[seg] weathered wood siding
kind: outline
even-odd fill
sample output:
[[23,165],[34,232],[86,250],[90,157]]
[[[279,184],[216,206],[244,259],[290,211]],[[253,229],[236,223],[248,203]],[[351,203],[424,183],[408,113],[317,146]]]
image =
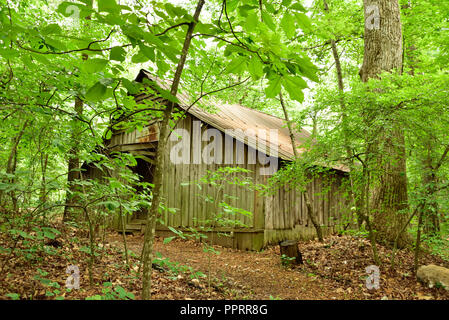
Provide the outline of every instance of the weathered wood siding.
[[[177,129],[186,129],[190,134],[190,151],[189,164],[174,164],[170,158],[170,151],[180,141],[169,141],[168,146],[168,151],[165,155],[166,170],[163,175],[164,180],[162,193],[164,205],[175,210],[177,213],[164,212],[163,219],[166,226],[179,227],[195,227],[208,220],[212,220],[217,211],[213,204],[204,200],[206,196],[216,197],[217,188],[210,185],[203,185],[200,190],[194,182],[198,180],[210,171],[214,171],[221,167],[226,167],[233,166],[232,164],[218,163],[204,163],[201,158],[200,163],[195,163],[201,155],[195,152],[201,152],[209,142],[193,136],[193,121],[200,121],[187,114],[187,117],[178,122]],[[253,212],[255,208],[255,192],[244,187],[227,184],[225,183],[218,197],[221,201],[225,195],[233,197],[233,198],[226,200],[230,205]],[[241,215],[236,218],[250,229],[254,229],[255,225],[254,220],[254,214],[251,218]],[[256,164],[248,164],[246,162],[237,166],[250,170],[249,176],[253,179],[256,179]],[[222,143],[222,154],[224,159],[227,155],[233,154],[235,159],[235,152],[225,149],[231,145]],[[201,148],[193,148],[193,142],[194,138],[201,142]],[[211,128],[205,124],[203,122],[199,134],[203,135],[206,129]],[[245,145],[244,153],[246,159],[248,152],[248,147]],[[231,146],[235,151],[236,145],[235,139]],[[225,134],[221,133],[222,137],[224,142]],[[245,175],[240,173],[239,175],[242,179]],[[230,177],[231,179],[236,175],[231,173]],[[227,218],[233,218],[229,214]]]
[[[299,191],[285,186],[272,195],[265,198],[265,210],[266,214],[265,227],[265,244],[274,243],[287,239],[310,239],[316,236],[316,232],[308,216],[303,194]],[[350,214],[349,210],[348,201],[345,195],[344,175],[339,173],[330,173],[316,177],[308,184],[307,190],[318,222],[322,227],[325,234],[329,234],[341,228],[341,218]]]
[[[210,185],[203,185],[200,190],[194,182],[206,174],[208,170],[214,171],[221,167],[237,166],[250,170],[249,177],[256,183],[266,183],[269,176],[261,175],[259,170],[261,166],[257,160],[255,164],[249,164],[248,157],[254,156],[253,149],[220,131],[222,142],[222,163],[204,163],[202,153],[206,145],[212,143],[201,139],[206,130],[212,127],[202,121],[200,130],[193,130],[195,123],[200,121],[192,115],[188,114],[178,122],[176,129],[185,129],[191,138],[189,142],[190,152],[188,164],[174,164],[170,158],[170,152],[180,141],[170,139],[165,157],[166,169],[163,176],[162,202],[168,208],[172,208],[174,213],[167,210],[162,213],[162,223],[157,226],[159,233],[168,232],[168,227],[186,229],[204,225],[204,221],[213,219],[217,211],[213,204],[204,200],[207,195],[214,196],[217,189]],[[285,186],[269,196],[260,194],[259,192],[235,185],[225,184],[218,197],[221,201],[225,195],[232,196],[226,202],[235,207],[244,209],[254,214],[250,217],[242,216],[235,217],[247,227],[245,228],[229,228],[217,227],[214,231],[229,233],[230,237],[218,243],[238,248],[258,250],[266,245],[288,239],[309,239],[315,237],[315,231],[307,215],[306,207],[301,192]],[[336,171],[332,173],[315,177],[307,188],[318,221],[323,227],[325,235],[338,229],[342,216],[348,214],[348,202],[344,195],[342,183],[345,178],[343,173]],[[116,150],[151,156],[157,146],[158,131],[156,124],[143,132],[117,133],[112,137],[110,145]],[[199,141],[201,145],[194,146],[194,140]],[[232,164],[227,164],[224,160],[232,160]],[[225,138],[233,143],[225,143]],[[239,163],[243,155],[243,163]],[[238,173],[241,178],[244,174]]]

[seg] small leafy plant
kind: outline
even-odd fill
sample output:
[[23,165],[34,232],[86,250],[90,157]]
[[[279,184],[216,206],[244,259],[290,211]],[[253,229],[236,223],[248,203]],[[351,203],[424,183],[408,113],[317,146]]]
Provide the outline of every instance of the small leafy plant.
[[293,260],[295,260],[295,257],[288,257],[287,255],[283,254],[282,254],[281,258],[281,262],[282,266],[287,267],[289,267],[291,265]]
[[113,286],[111,282],[107,282],[103,283],[102,295],[95,295],[87,297],[86,300],[134,300],[135,298],[134,294],[130,292],[128,292],[122,287],[118,285],[114,286]]

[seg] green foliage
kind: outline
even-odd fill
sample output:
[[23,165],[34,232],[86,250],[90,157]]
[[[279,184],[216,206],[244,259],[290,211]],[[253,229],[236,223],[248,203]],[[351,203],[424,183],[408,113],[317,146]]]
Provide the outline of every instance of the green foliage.
[[12,299],[10,300],[18,300],[20,299],[20,295],[16,293],[9,293],[5,295],[10,298]]
[[48,297],[53,297],[57,300],[64,300],[64,297],[59,295],[61,293],[60,286],[57,282],[51,280],[46,278],[47,275],[48,277],[48,272],[44,271],[39,268],[37,269],[37,273],[34,277],[34,280],[38,281],[43,285],[48,288],[46,291],[45,295]]
[[[373,139],[383,130],[397,124],[404,132],[410,212],[424,202],[425,221],[433,211],[441,222],[439,234],[423,238],[435,253],[447,258],[448,183],[449,171],[447,152],[448,140],[449,35],[448,30],[449,3],[433,0],[401,1],[401,17],[404,42],[404,69],[401,75],[385,73],[365,84],[360,81],[358,73],[363,57],[363,2],[359,0],[342,1],[328,0],[329,12],[325,11],[322,1],[250,1],[211,1],[196,27],[182,76],[183,92],[191,97],[191,102],[205,108],[208,98],[241,104],[283,117],[277,96],[283,92],[295,129],[314,128],[312,136],[302,141],[301,159],[283,167],[267,187],[255,185],[250,179],[233,179],[248,172],[240,168],[227,168],[208,173],[199,180],[190,182],[201,190],[208,183],[217,193],[202,196],[202,200],[214,208],[213,217],[186,234],[172,229],[176,237],[205,239],[205,234],[216,226],[229,228],[244,227],[244,217],[250,217],[250,212],[232,205],[234,197],[223,192],[225,184],[258,190],[268,195],[281,185],[287,184],[302,191],[323,165],[328,167],[351,166],[351,188],[356,191],[373,188],[379,181],[380,172],[376,172],[376,163],[395,161],[391,155],[378,152]],[[0,248],[2,252],[19,254],[29,261],[43,258],[41,254],[58,254],[58,250],[44,244],[61,236],[51,225],[52,219],[61,217],[67,197],[75,199],[78,207],[70,208],[82,229],[102,225],[110,216],[131,214],[152,204],[151,184],[143,183],[131,170],[143,156],[113,153],[104,148],[114,129],[134,132],[161,117],[165,106],[156,101],[137,104],[131,95],[150,94],[174,102],[178,99],[152,82],[141,84],[132,80],[140,68],[147,69],[164,81],[173,79],[188,25],[192,20],[193,4],[173,4],[166,1],[110,1],[45,1],[35,0],[11,1],[0,0],[0,201],[0,229],[15,240],[23,243],[25,249]],[[70,159],[78,162],[82,168],[73,170],[84,176],[86,167],[98,169],[106,178],[67,182],[67,164]],[[342,68],[344,91],[338,89],[330,39],[335,40]],[[98,255],[96,243],[84,250],[93,257]],[[363,235],[366,231],[362,225],[359,231],[349,230]],[[161,204],[160,211],[174,212]],[[416,230],[415,218],[411,229],[413,235]],[[111,289],[109,296],[121,293]],[[206,252],[213,252],[213,248],[206,245]],[[354,223],[349,213],[347,223]],[[355,213],[361,209],[354,203]]]
[[288,257],[287,255],[283,254],[281,256],[281,262],[282,266],[287,267],[289,267],[292,263],[294,259],[295,261],[295,257]]
[[105,282],[103,283],[102,294],[100,295],[95,295],[87,297],[86,300],[134,300],[135,298],[134,294],[130,292],[128,292],[122,287],[118,285],[114,285],[110,282]]
[[167,269],[172,279],[176,279],[180,274],[186,274],[192,279],[196,279],[206,277],[206,275],[200,271],[195,271],[191,266],[183,265],[178,262],[173,262],[168,258],[164,258],[160,252],[156,252],[156,257],[157,258],[153,259],[153,264],[157,265],[161,270]]

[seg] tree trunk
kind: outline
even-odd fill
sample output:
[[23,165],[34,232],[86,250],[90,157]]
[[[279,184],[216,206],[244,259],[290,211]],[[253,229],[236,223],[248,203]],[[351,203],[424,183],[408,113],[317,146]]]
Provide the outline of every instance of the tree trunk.
[[[374,215],[373,225],[377,232],[377,240],[391,244],[407,219],[407,186],[404,137],[403,129],[394,120],[390,122],[377,136],[377,161],[375,171],[378,175],[378,180],[374,186],[372,208]],[[383,71],[401,73],[403,60],[402,33],[399,4],[397,0],[364,0],[365,16],[364,57],[363,65],[359,73],[363,82],[367,82],[370,78],[378,78]],[[405,232],[398,241],[398,245],[402,247],[409,241]]]
[[425,167],[423,171],[423,181],[426,190],[426,194],[427,204],[423,210],[422,218],[423,226],[423,234],[434,236],[438,234],[440,230],[438,211],[438,201],[436,200],[437,178],[436,174],[432,165],[432,159],[431,150],[429,150],[426,157],[425,162]]
[[[74,210],[72,206],[76,201],[76,197],[72,194],[77,191],[77,186],[73,183],[80,178],[80,161],[78,156],[79,130],[74,129],[73,133],[71,137],[73,145],[69,152],[68,169],[67,180],[68,186],[68,190],[66,194],[66,205],[64,208],[63,221],[67,221],[73,218],[72,210]],[[81,116],[83,112],[83,101],[79,97],[75,97],[75,110],[77,115]],[[74,126],[77,126],[76,122]]]
[[[29,120],[26,120],[18,134],[14,138],[12,142],[12,147],[8,159],[6,170],[6,174],[13,175],[15,174],[17,165],[17,151],[19,144],[26,129],[29,123]],[[12,208],[14,215],[17,210],[17,199],[16,194],[13,189],[9,194],[11,198],[12,204]],[[15,184],[15,178],[13,177],[8,179],[10,184]],[[0,191],[0,203],[3,195]]]
[[[307,210],[307,214],[313,225],[316,231],[318,239],[321,243],[324,241],[321,228],[316,218],[308,193],[306,186],[304,192],[302,192],[306,206]],[[288,113],[283,98],[281,91],[279,94],[280,101],[289,132],[290,138],[292,145],[295,160],[299,158],[296,146],[296,143],[293,130],[290,121]]]
[[[160,127],[160,132],[156,156],[156,161],[154,170],[153,181],[154,186],[152,192],[153,195],[152,204],[148,214],[144,241],[143,264],[143,278],[142,299],[151,299],[151,282],[154,236],[155,234],[156,220],[159,210],[161,192],[163,180],[162,180],[165,169],[164,156],[166,152],[167,139],[170,131],[169,122],[172,117],[174,107],[174,103],[170,102],[166,108],[164,114]],[[205,0],[199,0],[192,21],[189,25],[182,50],[181,56],[177,66],[170,92],[174,96],[176,96],[190,45],[194,29],[197,23]]]
[[[344,145],[347,158],[346,162],[350,170],[351,199],[356,209],[355,213],[357,218],[358,227],[360,228],[365,220],[366,226],[369,233],[369,237],[371,244],[373,254],[373,258],[376,264],[378,264],[379,260],[377,252],[377,248],[368,210],[365,210],[367,203],[364,203],[365,195],[365,189],[368,185],[366,183],[361,185],[357,190],[353,179],[354,165],[353,151],[352,153],[349,142],[349,131],[348,129],[349,125],[347,119],[347,110],[344,95],[344,89],[343,74],[341,66],[340,57],[338,53],[336,42],[334,39],[330,39],[332,53],[335,63],[338,87],[340,95],[340,102],[344,141]],[[326,0],[323,1],[325,13],[329,13],[329,8]],[[366,171],[364,167],[364,181],[365,179]]]

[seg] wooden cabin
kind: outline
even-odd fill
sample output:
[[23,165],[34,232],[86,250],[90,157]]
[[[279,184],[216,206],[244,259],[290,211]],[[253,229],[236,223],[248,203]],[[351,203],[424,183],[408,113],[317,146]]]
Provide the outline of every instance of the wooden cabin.
[[[252,109],[240,105],[211,102],[208,106],[208,111],[195,105],[190,107],[192,100],[183,93],[177,95],[179,102],[176,106],[177,110],[185,115],[177,124],[169,139],[168,151],[165,157],[167,168],[163,175],[163,201],[166,207],[174,209],[176,213],[164,212],[162,219],[164,223],[157,226],[157,234],[168,237],[171,233],[169,227],[184,230],[199,227],[203,221],[211,219],[216,210],[213,203],[205,201],[204,197],[215,192],[216,188],[210,185],[200,188],[187,182],[198,180],[208,172],[222,167],[237,166],[250,170],[250,173],[235,173],[243,178],[251,178],[254,183],[266,184],[269,178],[286,162],[291,161],[294,156],[288,130],[283,119]],[[237,217],[246,227],[223,227],[214,226],[212,233],[227,236],[213,236],[214,242],[230,247],[246,250],[259,250],[269,244],[273,244],[286,239],[312,239],[315,235],[315,230],[308,218],[302,192],[282,188],[269,195],[240,186],[226,184],[218,197],[226,195],[230,205],[249,211],[253,215]],[[328,174],[316,177],[308,186],[308,191],[317,219],[322,226],[324,234],[335,232],[341,225],[342,219],[348,216],[348,200],[344,196],[345,192],[343,186],[347,172],[342,166],[329,169]],[[140,160],[135,170],[147,181],[152,182],[152,163],[158,143],[158,124],[155,123],[139,131],[128,132],[118,131],[114,133],[107,146],[110,150],[128,152],[143,156],[147,161]],[[132,232],[145,230],[145,213],[141,212],[130,219],[125,229]],[[169,85],[158,80],[145,70],[141,70],[136,81],[141,82],[146,78],[156,83],[162,88],[168,90]],[[164,99],[153,95],[141,94],[135,97],[138,102],[150,99],[164,103]],[[299,144],[310,136],[305,129],[295,134]]]

